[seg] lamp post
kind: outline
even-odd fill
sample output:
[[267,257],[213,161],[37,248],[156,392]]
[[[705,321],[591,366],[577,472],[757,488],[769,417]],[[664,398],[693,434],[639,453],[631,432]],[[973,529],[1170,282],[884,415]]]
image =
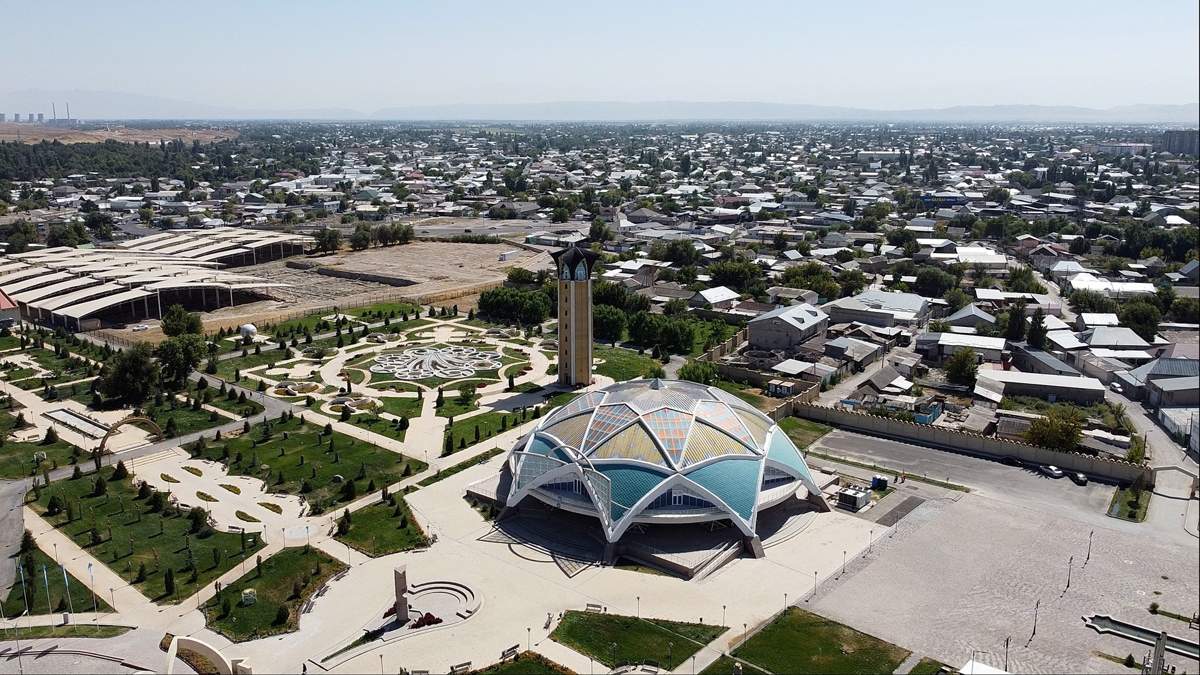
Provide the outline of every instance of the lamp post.
[[722,626],[726,626],[726,605],[722,604]]
[[531,650],[531,627],[527,627],[527,650]]
[[637,617],[640,618],[640,595],[636,596],[637,606]]
[[843,563],[841,571],[839,578],[845,574],[846,560],[847,551],[845,549],[843,552]]
[[818,575],[817,571],[814,571],[814,578],[812,591],[810,595],[810,600],[815,597],[815,593],[817,588],[817,581]]
[[786,611],[788,604],[788,593],[784,591],[784,598],[783,609]]
[[1011,636],[1005,638],[1004,666],[1004,670],[1008,672],[1008,655],[1009,647]]
[[381,667],[381,675],[385,675],[384,666],[384,657],[382,653],[379,655]]
[[669,641],[668,644],[668,657],[667,662],[669,665],[672,661],[672,656],[673,642]]
[[973,675],[975,671],[975,663],[976,665],[975,656],[977,654],[989,654],[991,653],[983,650],[979,650],[972,648],[971,653],[971,667],[969,675]]

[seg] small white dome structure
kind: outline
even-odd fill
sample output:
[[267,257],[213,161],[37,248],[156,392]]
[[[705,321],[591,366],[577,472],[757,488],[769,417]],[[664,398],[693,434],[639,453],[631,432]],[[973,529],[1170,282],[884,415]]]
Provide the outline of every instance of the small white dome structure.
[[244,339],[252,339],[256,337],[257,333],[257,329],[255,325],[248,323],[240,326],[239,331],[240,336]]

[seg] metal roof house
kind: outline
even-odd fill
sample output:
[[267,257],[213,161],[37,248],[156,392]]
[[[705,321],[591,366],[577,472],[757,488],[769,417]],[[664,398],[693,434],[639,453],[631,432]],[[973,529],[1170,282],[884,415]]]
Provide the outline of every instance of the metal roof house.
[[606,557],[614,555],[616,544],[633,525],[729,522],[741,533],[746,549],[761,557],[756,525],[759,512],[797,497],[808,500],[818,511],[830,510],[804,459],[785,433],[769,418],[726,391],[690,382],[653,379],[619,383],[582,395],[546,418],[511,451],[506,465],[513,478],[504,504],[511,509],[530,496],[552,507],[597,518],[608,545]]

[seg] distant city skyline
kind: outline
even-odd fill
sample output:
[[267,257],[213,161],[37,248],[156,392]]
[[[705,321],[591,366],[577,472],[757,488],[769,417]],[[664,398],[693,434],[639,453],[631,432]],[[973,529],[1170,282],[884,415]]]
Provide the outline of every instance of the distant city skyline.
[[1198,3],[1172,0],[1155,4],[1144,20],[1133,20],[1128,4],[1109,1],[1080,5],[1015,1],[1001,7],[932,1],[921,5],[767,2],[736,6],[718,2],[644,3],[614,0],[601,7],[542,2],[414,4],[362,2],[347,6],[310,2],[215,3],[197,6],[122,1],[98,4],[23,4],[18,12],[24,29],[8,34],[6,48],[23,66],[7,68],[4,87],[7,92],[84,90],[173,99],[203,110],[350,111],[369,116],[383,109],[472,104],[504,105],[573,102],[755,102],[894,110],[1017,104],[1106,108],[1136,104],[1190,104],[1200,99]]

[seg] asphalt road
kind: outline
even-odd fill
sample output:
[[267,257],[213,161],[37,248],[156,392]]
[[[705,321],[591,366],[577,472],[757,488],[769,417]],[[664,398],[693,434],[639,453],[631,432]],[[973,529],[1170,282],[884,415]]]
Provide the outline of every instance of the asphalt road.
[[1110,525],[1112,520],[1104,515],[1115,487],[1092,482],[1085,486],[1078,486],[1066,478],[1052,479],[1032,469],[1005,465],[996,461],[835,429],[809,448],[820,453],[883,466],[912,475],[951,482],[970,488],[973,494],[1029,505],[1042,505],[1061,510],[1070,510],[1073,517],[1085,518],[1090,514]]

